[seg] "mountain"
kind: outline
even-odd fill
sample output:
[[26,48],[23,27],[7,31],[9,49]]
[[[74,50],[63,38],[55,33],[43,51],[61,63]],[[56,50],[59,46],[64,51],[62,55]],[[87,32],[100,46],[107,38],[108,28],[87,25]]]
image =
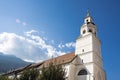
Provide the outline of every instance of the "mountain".
[[16,57],[17,56],[10,55],[6,55],[0,52],[0,73],[4,73],[10,70],[11,70],[21,67],[25,66],[29,64],[30,64],[30,62],[26,62],[21,59]]

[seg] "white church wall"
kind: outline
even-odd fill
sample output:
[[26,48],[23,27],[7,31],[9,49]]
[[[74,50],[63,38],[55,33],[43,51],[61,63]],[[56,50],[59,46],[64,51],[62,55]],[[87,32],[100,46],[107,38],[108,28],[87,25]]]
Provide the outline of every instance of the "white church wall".
[[86,35],[88,36],[82,37],[76,41],[76,47],[75,54],[80,54],[91,51],[92,49],[92,36],[90,35]]
[[101,67],[102,69],[102,62],[101,57],[96,54],[98,53],[94,53],[93,55],[93,59],[94,63]]
[[90,75],[94,73],[93,66],[93,65],[94,64],[90,63],[86,65],[85,66],[86,69]]
[[93,41],[92,40],[93,46],[93,51],[96,52],[101,58],[101,48],[100,41],[97,39],[98,38],[93,35],[92,37]]
[[84,63],[88,63],[93,62],[93,56],[92,52],[87,52],[89,53],[82,53],[84,54],[79,56],[80,58],[83,62]]
[[70,64],[65,64],[65,65],[66,77],[70,76],[69,75],[69,72]]
[[77,76],[77,80],[91,80],[89,76],[90,75],[80,75],[82,76]]
[[106,80],[105,77],[106,76],[104,71],[103,68],[102,68],[96,64],[94,64],[94,75],[96,80]]

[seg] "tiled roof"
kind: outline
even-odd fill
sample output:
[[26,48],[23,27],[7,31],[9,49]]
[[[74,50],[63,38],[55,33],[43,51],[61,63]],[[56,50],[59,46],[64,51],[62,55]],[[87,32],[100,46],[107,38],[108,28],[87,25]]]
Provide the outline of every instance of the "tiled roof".
[[43,64],[46,68],[50,62],[54,62],[53,63],[55,62],[55,64],[65,64],[70,62],[75,58],[75,54],[76,53],[72,52],[70,53],[56,57],[48,60],[46,60],[42,62],[37,63],[28,65],[24,67],[20,68],[17,69],[4,74],[2,75],[9,75],[19,73],[25,70],[26,69],[35,68],[42,67]]
[[[75,53],[73,52],[63,55],[59,56],[58,57],[47,60],[43,61],[43,65],[46,66],[51,62],[55,63],[54,62],[57,64],[65,64],[71,62],[71,60],[75,57]],[[42,62],[38,63],[35,64],[38,65]]]

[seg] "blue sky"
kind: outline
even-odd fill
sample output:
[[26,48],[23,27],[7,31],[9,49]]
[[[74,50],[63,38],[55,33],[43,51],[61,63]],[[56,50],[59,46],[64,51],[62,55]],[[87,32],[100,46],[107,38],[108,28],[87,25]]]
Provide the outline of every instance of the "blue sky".
[[120,35],[119,31],[120,27],[119,25],[120,21],[120,4],[119,6],[120,1],[118,0],[90,0],[92,1],[84,0],[18,0],[1,0],[0,3],[0,51],[6,54],[12,54],[23,59],[27,61],[42,61],[42,60],[50,58],[51,56],[55,56],[64,54],[69,52],[74,51],[75,42],[80,33],[79,32],[80,28],[83,23],[83,20],[86,15],[87,10],[89,9],[96,25],[97,25],[99,39],[101,40],[102,44],[101,48],[102,52],[104,67],[106,71],[108,80],[118,80],[120,79],[119,75],[120,69],[120,53],[119,55],[120,42],[119,44],[120,39],[119,35]]

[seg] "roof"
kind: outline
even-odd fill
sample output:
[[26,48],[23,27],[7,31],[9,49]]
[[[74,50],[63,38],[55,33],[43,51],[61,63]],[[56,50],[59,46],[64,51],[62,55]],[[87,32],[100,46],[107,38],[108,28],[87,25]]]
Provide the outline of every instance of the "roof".
[[54,62],[53,63],[55,62],[55,64],[65,64],[69,63],[76,57],[74,52],[73,52],[63,55],[50,59],[46,60],[42,62],[31,64],[28,65],[24,67],[19,68],[4,74],[2,75],[7,75],[16,74],[21,72],[27,69],[33,68],[37,68],[41,66],[42,65],[44,65],[46,68],[50,62]]
[[[73,60],[75,56],[75,53],[73,52],[69,53],[68,53],[64,55],[63,55],[50,59],[43,61],[43,64],[45,67],[51,62],[55,63],[54,62],[57,64],[65,64],[71,62],[71,60]],[[38,63],[35,64],[38,65],[42,62]]]

